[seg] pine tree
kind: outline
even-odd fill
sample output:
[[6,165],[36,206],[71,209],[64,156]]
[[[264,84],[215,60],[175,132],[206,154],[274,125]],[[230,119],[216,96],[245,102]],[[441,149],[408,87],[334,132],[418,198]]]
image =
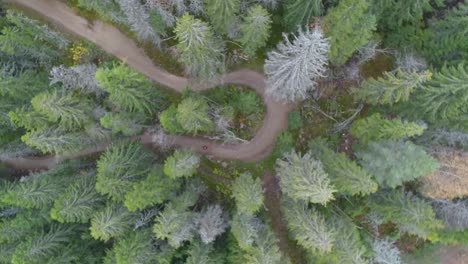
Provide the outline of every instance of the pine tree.
[[155,167],[148,175],[145,179],[133,185],[133,189],[126,194],[124,203],[129,211],[142,210],[148,207],[163,203],[163,202],[169,198],[172,193],[178,189],[179,183],[165,176],[163,172],[161,167]]
[[200,157],[188,150],[176,150],[171,156],[167,158],[164,164],[164,173],[170,178],[175,179],[185,177],[191,177],[196,173],[200,163]]
[[410,142],[385,140],[373,142],[355,153],[362,167],[375,177],[380,186],[393,188],[400,186],[404,183],[418,178],[434,172],[438,167],[437,161],[426,153],[424,149]]
[[377,113],[372,115],[365,118],[354,121],[350,129],[350,132],[352,136],[357,138],[360,142],[364,144],[381,139],[388,139],[397,140],[415,136],[419,136],[425,131],[425,126],[423,126],[413,122],[403,121],[397,118],[393,119],[388,119],[384,118],[379,114]]
[[14,244],[16,249],[17,243],[24,241],[29,237],[39,234],[42,230],[50,221],[48,210],[40,209],[41,210],[35,209],[30,210],[24,209],[20,209],[14,216],[6,217],[2,217],[2,220],[0,222],[0,245],[5,244]]
[[18,108],[8,113],[8,116],[12,124],[17,127],[22,127],[30,131],[32,130],[36,130],[40,131],[44,130],[52,125],[48,117],[44,115],[26,107],[21,107],[23,108]]
[[123,235],[127,234],[132,228],[136,219],[136,214],[130,212],[126,210],[123,206],[119,204],[112,203],[107,205],[104,209],[95,213],[92,218],[91,221],[90,231],[93,238],[99,240],[106,242],[113,238],[123,237]]
[[153,227],[153,231],[158,239],[166,239],[171,246],[175,248],[179,248],[186,241],[191,241],[194,236],[194,231],[195,227],[192,220],[193,218],[193,213],[188,211],[184,208],[178,208],[172,204],[168,204],[164,209],[155,219],[155,223]]
[[206,7],[206,11],[211,23],[214,27],[216,31],[222,33],[226,32],[227,26],[231,24],[238,13],[240,9],[240,0],[227,0],[223,1],[211,0],[203,0]]
[[403,263],[401,259],[401,253],[399,249],[395,246],[394,242],[391,241],[387,239],[383,239],[381,240],[377,240],[373,241],[372,248],[374,254],[373,261],[377,263],[402,264]]
[[468,102],[468,73],[467,68],[462,63],[456,67],[443,67],[439,72],[435,73],[432,80],[423,84],[420,90],[414,94],[414,100],[404,106],[403,114],[413,117],[421,118],[435,126],[461,130],[468,133]]
[[29,146],[39,150],[43,153],[54,153],[59,155],[64,154],[69,154],[77,152],[85,148],[95,142],[85,133],[79,132],[70,132],[72,133],[65,132],[60,129],[56,127],[52,127],[42,130],[34,130],[23,135],[21,139],[25,144]]
[[125,136],[133,136],[138,134],[142,132],[145,127],[144,123],[145,124],[147,120],[146,116],[140,113],[118,112],[120,113],[108,113],[100,119],[100,124],[105,128],[112,130],[112,134],[121,134]]
[[185,263],[188,264],[215,264],[223,262],[221,261],[223,260],[217,259],[217,257],[214,253],[214,249],[212,245],[208,245],[197,242],[195,243],[191,244],[189,251],[189,256],[186,261]]
[[331,8],[325,17],[323,22],[325,35],[330,37],[330,49],[329,58],[331,63],[335,65],[342,65],[351,57],[356,50],[366,44],[372,36],[372,34],[376,26],[376,20],[375,16],[368,13],[368,9],[369,5],[367,0],[343,0],[338,3],[338,6]]
[[[223,52],[224,48],[221,40],[216,37],[208,24],[185,13],[179,20],[178,18],[175,30],[174,29],[178,43],[175,47],[180,54],[179,60],[186,68],[186,72],[191,76],[203,79],[211,79],[224,70],[223,61]],[[226,1],[211,1],[214,3],[218,3],[222,4]]]
[[272,19],[270,14],[262,6],[256,5],[249,8],[246,15],[243,19],[243,23],[241,24],[240,29],[241,36],[239,40],[243,48],[244,53],[252,57],[255,56],[255,52],[261,48],[265,47],[267,41],[270,35]]
[[62,223],[87,223],[88,221],[99,208],[103,206],[104,198],[100,195],[99,195],[95,189],[96,178],[93,172],[87,174],[80,175],[75,182],[68,186],[64,193],[57,197],[54,202],[54,206],[50,212],[51,218]]
[[256,237],[254,245],[244,256],[246,264],[277,264],[290,263],[284,259],[281,253],[277,244],[277,239],[272,231],[265,225],[259,232],[258,236]]
[[157,108],[154,103],[155,99],[155,96],[159,96],[158,92],[152,87],[152,83],[143,75],[123,64],[98,69],[96,73],[96,77],[99,86],[103,88],[106,91],[110,93],[109,99],[115,104],[125,110],[132,112],[136,112],[149,114],[153,113]]
[[251,173],[242,173],[235,180],[232,186],[232,195],[236,202],[236,206],[238,211],[248,215],[252,215],[261,209],[263,202],[263,191],[260,179],[258,178],[254,179]]
[[123,144],[114,145],[103,154],[102,154],[97,162],[97,175],[96,190],[103,195],[108,195],[113,201],[123,201],[125,198],[125,194],[132,190],[133,185],[138,181],[145,177],[151,170],[152,158],[150,153],[137,143],[129,143]]
[[373,177],[353,161],[347,158],[345,154],[341,153],[336,153],[327,146],[326,142],[317,138],[308,145],[312,153],[322,162],[325,171],[329,174],[332,184],[337,187],[338,192],[344,195],[359,195],[364,196],[376,192],[378,187],[377,183],[371,178]]
[[196,135],[200,132],[211,132],[214,128],[214,124],[209,115],[209,107],[207,103],[204,99],[200,98],[189,97],[185,99],[178,105],[176,117],[177,121],[185,131]]
[[39,94],[32,99],[31,103],[35,111],[48,117],[51,122],[58,123],[59,127],[64,129],[66,131],[71,131],[79,129],[91,122],[92,103],[82,98],[75,97],[70,93],[64,93],[56,90],[51,92],[44,92]]
[[283,19],[286,29],[291,32],[296,30],[298,28],[302,28],[308,26],[309,23],[313,22],[313,17],[318,17],[322,15],[324,7],[323,6],[322,0],[286,0],[284,4],[285,15],[284,13]]
[[296,201],[305,201],[325,205],[330,201],[334,199],[334,194],[336,191],[333,185],[331,185],[328,175],[323,169],[321,162],[313,158],[310,153],[300,156],[294,150],[292,152],[285,154],[284,158],[276,160],[276,171],[279,177],[281,190],[286,195]]
[[176,117],[177,113],[177,106],[173,104],[172,104],[165,110],[160,114],[159,120],[161,124],[162,128],[170,134],[176,134],[185,132],[181,125],[178,122]]
[[443,227],[442,222],[435,217],[435,214],[430,204],[419,198],[410,194],[406,194],[400,191],[390,191],[378,193],[370,197],[369,202],[370,210],[382,218],[384,222],[392,222],[397,226],[401,233],[406,233],[418,236],[424,239],[434,239],[437,234],[437,230]]
[[310,209],[304,202],[285,201],[283,208],[284,215],[287,221],[287,226],[296,242],[310,252],[316,252],[319,254],[324,254],[331,251],[337,235],[333,227],[329,225],[324,217],[319,212],[314,209]]
[[299,31],[298,35],[295,35],[292,41],[289,40],[286,34],[283,34],[284,40],[277,46],[277,50],[270,52],[264,66],[268,86],[267,93],[278,99],[290,101],[302,100],[306,98],[309,91],[314,89],[317,79],[324,76],[326,70],[327,60],[327,54],[329,50],[329,46],[328,39],[324,38],[320,28],[316,27],[311,32],[308,28],[306,31]]
[[409,100],[411,93],[423,83],[431,79],[432,73],[428,71],[422,73],[412,72],[404,72],[399,69],[395,73],[388,72],[384,73],[384,77],[376,79],[371,78],[363,83],[359,89],[354,89],[353,94],[358,100],[363,100],[367,103],[374,105],[382,104],[383,105],[392,105],[399,102],[405,102]]
[[212,243],[217,237],[224,233],[228,225],[226,222],[225,216],[221,206],[217,205],[210,205],[203,209],[203,211],[196,216],[194,220],[197,230],[200,236],[202,242],[206,244]]

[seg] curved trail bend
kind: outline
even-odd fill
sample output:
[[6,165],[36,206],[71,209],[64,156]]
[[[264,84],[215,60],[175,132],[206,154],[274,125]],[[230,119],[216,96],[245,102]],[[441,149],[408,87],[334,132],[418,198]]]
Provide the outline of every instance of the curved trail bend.
[[[105,51],[124,61],[131,67],[144,74],[151,79],[178,92],[182,91],[189,83],[189,79],[171,74],[157,66],[148,58],[142,49],[137,46],[135,42],[121,32],[113,26],[97,20],[91,26],[87,20],[77,15],[74,11],[59,0],[7,0],[7,2],[19,5],[36,12],[58,26],[69,32],[86,39],[94,43]],[[187,148],[202,154],[212,156],[219,159],[249,161],[257,161],[262,159],[270,153],[274,145],[277,135],[287,127],[287,114],[292,108],[292,104],[285,104],[265,95],[266,84],[264,75],[251,70],[245,69],[226,74],[216,83],[209,86],[198,85],[192,89],[199,91],[209,89],[219,84],[237,84],[251,87],[262,97],[267,109],[263,124],[253,139],[247,143],[235,145],[225,145],[208,139],[186,136],[168,136],[167,139],[175,146]],[[25,170],[43,168],[50,168],[64,160],[81,157],[105,150],[109,144],[103,144],[72,155],[59,157],[20,158],[4,160],[2,162],[12,167]],[[158,145],[153,139],[155,135],[147,133],[138,137],[144,145]],[[202,146],[209,146],[208,151],[203,151]]]

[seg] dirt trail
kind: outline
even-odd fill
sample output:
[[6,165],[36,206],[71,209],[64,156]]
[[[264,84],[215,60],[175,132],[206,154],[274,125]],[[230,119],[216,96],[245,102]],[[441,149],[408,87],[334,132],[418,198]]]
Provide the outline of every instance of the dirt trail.
[[[96,20],[91,26],[87,20],[77,15],[74,11],[59,0],[7,0],[7,2],[23,6],[43,16],[64,30],[91,41],[107,52],[124,61],[131,67],[144,74],[149,78],[163,85],[179,92],[183,90],[189,83],[189,79],[171,74],[155,65],[146,55],[142,49],[137,46],[135,42],[122,33],[113,26]],[[219,84],[226,83],[243,85],[251,87],[263,98],[267,111],[262,127],[258,130],[256,135],[250,142],[236,145],[225,145],[211,140],[187,136],[172,136],[168,138],[175,146],[189,148],[196,152],[220,159],[250,161],[257,161],[262,159],[270,153],[276,140],[277,135],[287,127],[287,113],[292,109],[292,105],[279,102],[265,95],[265,77],[260,73],[245,69],[223,75],[215,84],[205,85],[197,85],[194,89],[198,91],[209,89]],[[20,169],[51,168],[63,160],[85,156],[106,149],[107,143],[69,156],[33,158],[24,158],[1,160],[7,165]],[[153,140],[154,134],[144,134],[140,136],[141,142],[147,145],[158,145]],[[202,146],[208,145],[208,151],[203,151]]]

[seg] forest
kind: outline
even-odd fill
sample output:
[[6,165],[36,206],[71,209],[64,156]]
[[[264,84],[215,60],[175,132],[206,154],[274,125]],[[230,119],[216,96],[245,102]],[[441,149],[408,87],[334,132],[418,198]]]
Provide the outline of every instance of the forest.
[[0,1],[0,263],[31,264],[400,264],[468,263],[468,2],[459,0],[5,0]]

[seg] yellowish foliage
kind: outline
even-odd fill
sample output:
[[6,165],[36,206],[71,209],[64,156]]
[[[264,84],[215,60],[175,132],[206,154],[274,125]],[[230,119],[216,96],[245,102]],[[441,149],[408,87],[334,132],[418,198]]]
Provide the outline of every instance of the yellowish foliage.
[[87,48],[81,43],[76,43],[74,44],[73,44],[69,51],[69,53],[73,62],[73,64],[79,64],[82,58],[89,52]]

